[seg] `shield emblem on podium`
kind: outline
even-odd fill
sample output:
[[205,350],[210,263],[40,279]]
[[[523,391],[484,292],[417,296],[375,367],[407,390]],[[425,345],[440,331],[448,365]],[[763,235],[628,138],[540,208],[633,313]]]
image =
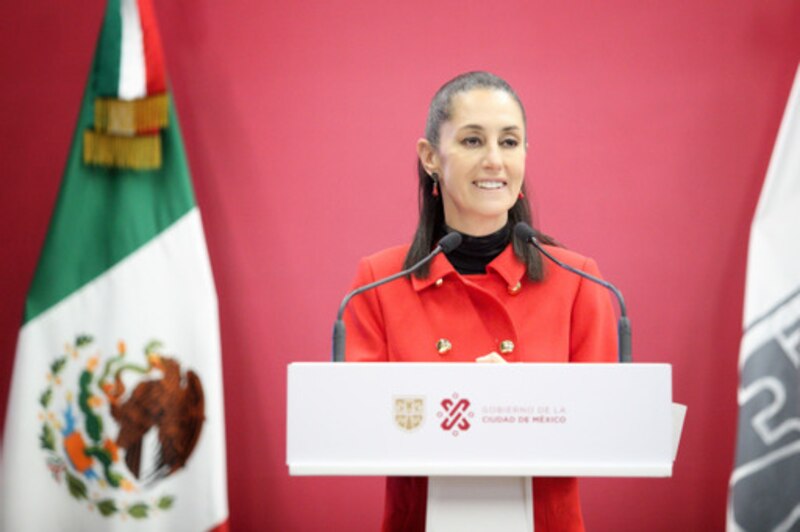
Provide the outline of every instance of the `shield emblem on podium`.
[[395,396],[393,399],[393,414],[396,425],[401,429],[407,432],[413,431],[420,427],[424,421],[424,411],[425,401],[423,396]]

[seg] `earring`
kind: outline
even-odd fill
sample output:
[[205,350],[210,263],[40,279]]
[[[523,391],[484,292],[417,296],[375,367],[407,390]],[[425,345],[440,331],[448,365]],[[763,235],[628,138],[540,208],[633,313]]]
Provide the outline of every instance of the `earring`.
[[524,192],[520,191],[518,197],[520,199],[526,198],[525,197]]
[[437,173],[431,173],[431,178],[433,181],[432,196],[435,197],[439,197],[438,181],[438,177],[439,177]]

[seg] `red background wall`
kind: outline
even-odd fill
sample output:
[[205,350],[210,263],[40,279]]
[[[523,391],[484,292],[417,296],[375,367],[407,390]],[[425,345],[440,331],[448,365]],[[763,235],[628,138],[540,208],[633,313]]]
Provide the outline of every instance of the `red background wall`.
[[[800,4],[796,1],[545,2],[511,1],[308,2],[156,0],[167,60],[206,231],[220,299],[224,361],[231,522],[234,530],[375,530],[383,499],[378,479],[289,478],[285,465],[285,369],[289,361],[320,361],[328,358],[330,326],[360,256],[410,239],[415,220],[414,143],[422,131],[427,103],[439,84],[462,71],[486,68],[510,80],[528,107],[530,145],[527,176],[539,225],[570,247],[595,258],[626,295],[633,321],[635,359],[673,363],[675,399],[690,405],[682,446],[671,480],[588,480],[583,484],[584,512],[590,530],[722,530],[736,419],[737,357],[748,228],[800,53]],[[31,279],[63,169],[105,2],[97,0],[68,5],[54,0],[3,3],[0,9],[0,152],[3,170],[0,216],[0,412],[4,411],[24,294]]]

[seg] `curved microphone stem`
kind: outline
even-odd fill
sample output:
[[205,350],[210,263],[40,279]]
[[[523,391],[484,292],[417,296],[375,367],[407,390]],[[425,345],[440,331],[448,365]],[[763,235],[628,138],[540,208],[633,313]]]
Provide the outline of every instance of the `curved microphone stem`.
[[515,232],[519,234],[529,241],[536,249],[557,265],[575,274],[601,285],[611,291],[615,296],[618,302],[620,309],[620,317],[618,321],[618,356],[620,362],[631,362],[631,325],[628,317],[624,299],[620,291],[612,284],[602,279],[598,278],[564,263],[545,250],[530,227],[525,224],[521,223],[517,226],[526,225],[518,230],[515,226]]
[[353,297],[373,288],[411,274],[425,264],[429,262],[437,255],[443,251],[448,252],[460,245],[462,238],[460,234],[453,232],[443,237],[431,253],[409,268],[387,277],[360,287],[352,291],[345,296],[342,301],[339,308],[334,326],[333,337],[333,347],[332,358],[333,362],[340,362],[344,361],[345,355],[346,333],[345,325],[343,319],[343,315],[347,305]]

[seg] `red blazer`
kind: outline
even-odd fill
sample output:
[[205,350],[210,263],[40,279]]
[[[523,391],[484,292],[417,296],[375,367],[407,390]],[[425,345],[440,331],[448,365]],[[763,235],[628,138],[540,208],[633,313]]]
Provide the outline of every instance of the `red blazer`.
[[[527,280],[525,268],[509,245],[487,268],[484,275],[459,275],[444,255],[436,256],[431,265],[430,274],[426,279],[404,278],[359,295],[352,300],[345,315],[347,334],[346,357],[348,361],[470,362],[493,351],[501,353],[508,362],[612,362],[616,360],[617,346],[615,319],[609,296],[603,288],[546,261],[544,281],[536,283]],[[537,478],[533,480],[535,529],[539,532],[584,530],[577,483],[575,478]],[[427,494],[427,478],[389,477],[387,483],[383,530],[424,531]],[[360,286],[400,271],[409,246],[398,246],[361,260],[353,286]],[[562,248],[548,247],[549,251],[562,261],[596,276],[600,274],[594,261]]]

